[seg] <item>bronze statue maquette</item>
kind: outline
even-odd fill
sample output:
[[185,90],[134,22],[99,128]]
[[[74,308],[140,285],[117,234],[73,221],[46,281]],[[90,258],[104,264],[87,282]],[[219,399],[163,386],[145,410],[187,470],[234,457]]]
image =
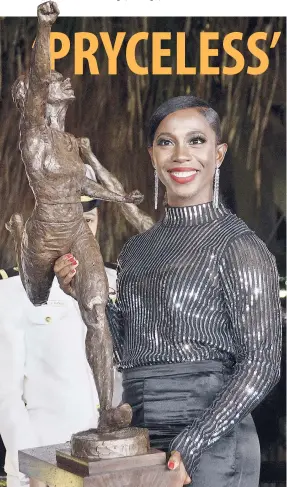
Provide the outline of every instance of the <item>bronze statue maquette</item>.
[[[131,409],[128,404],[112,409],[113,375],[113,355],[112,342],[105,313],[108,296],[108,283],[99,246],[83,217],[81,194],[99,199],[118,202],[122,213],[140,232],[153,225],[152,219],[128,203],[141,203],[142,195],[136,191],[128,195],[124,194],[122,185],[103,168],[91,151],[88,139],[77,139],[63,130],[68,105],[75,98],[69,79],[64,80],[61,74],[50,71],[49,43],[51,27],[60,12],[54,2],[48,1],[38,7],[38,30],[29,77],[17,79],[13,86],[13,97],[21,113],[20,128],[20,148],[30,185],[35,197],[35,209],[25,225],[20,215],[13,215],[7,227],[14,236],[21,279],[30,300],[36,306],[47,302],[54,275],[54,262],[59,257],[70,252],[78,259],[79,265],[74,280],[73,293],[78,302],[83,319],[87,327],[86,354],[95,380],[100,402],[100,416],[98,429],[72,435],[71,445],[52,446],[56,461],[51,456],[49,447],[37,448],[30,451],[19,452],[20,470],[31,477],[46,481],[50,485],[71,486],[71,471],[78,485],[140,485],[175,486],[176,474],[167,471],[165,453],[149,450],[149,434],[146,428],[125,428],[131,422]],[[80,154],[93,168],[103,187],[85,177],[85,166]],[[44,450],[45,456],[41,457],[39,450]]]
[[20,215],[13,215],[7,227],[13,233],[22,283],[31,302],[37,306],[47,302],[54,275],[53,268],[54,262],[59,256],[71,252],[80,262],[74,282],[74,292],[84,321],[87,327],[86,348],[87,358],[93,373],[99,395],[100,409],[99,431],[106,431],[129,425],[131,418],[131,411],[129,407],[121,406],[112,410],[113,374],[113,359],[112,342],[105,313],[105,309],[108,296],[108,283],[99,246],[83,217],[83,212],[80,198],[82,194],[99,199],[121,203],[134,203],[139,204],[142,200],[142,195],[136,191],[128,195],[114,193],[85,177],[85,166],[80,156],[82,143],[87,150],[87,140],[76,139],[73,135],[66,133],[64,127],[66,112],[69,105],[75,98],[70,81],[55,71],[51,72],[49,48],[51,26],[57,19],[59,12],[55,2],[48,1],[38,6],[38,28],[29,75],[18,79],[13,86],[12,92],[14,100],[21,113],[20,128],[20,148],[27,175],[35,198],[35,206],[32,214],[24,226]]

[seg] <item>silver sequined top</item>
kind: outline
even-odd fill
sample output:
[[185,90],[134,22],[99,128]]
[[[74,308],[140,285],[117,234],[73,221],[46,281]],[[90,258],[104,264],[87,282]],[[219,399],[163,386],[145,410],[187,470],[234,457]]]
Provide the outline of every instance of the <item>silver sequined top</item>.
[[163,363],[172,363],[205,360],[218,360],[230,365],[234,365],[232,374],[219,395],[210,407],[173,441],[171,448],[181,451],[186,466],[191,473],[196,466],[202,451],[225,434],[260,402],[278,380],[280,371],[281,321],[278,275],[274,258],[265,245],[247,226],[243,221],[233,214],[222,204],[216,210],[211,203],[187,207],[167,207],[163,218],[149,230],[133,237],[126,243],[119,257],[118,288],[118,303],[108,305],[107,311],[114,342],[115,354],[121,369]]

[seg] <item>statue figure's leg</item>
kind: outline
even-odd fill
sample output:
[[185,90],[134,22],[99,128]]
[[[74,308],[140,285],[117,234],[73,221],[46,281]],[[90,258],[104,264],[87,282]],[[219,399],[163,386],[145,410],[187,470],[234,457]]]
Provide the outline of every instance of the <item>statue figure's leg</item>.
[[21,259],[21,246],[24,228],[24,223],[22,215],[18,214],[13,214],[10,219],[5,225],[6,229],[10,232],[13,237],[15,249],[16,257],[16,262],[18,267],[21,280],[24,287],[25,287]]
[[131,420],[130,412],[124,407],[112,409],[112,401],[114,380],[113,367],[113,349],[111,336],[105,310],[108,297],[108,283],[103,262],[98,243],[93,236],[84,220],[83,224],[76,241],[71,248],[71,252],[79,262],[75,279],[75,291],[83,320],[87,326],[86,345],[86,351],[87,359],[91,368],[97,389],[100,403],[100,416],[99,429],[103,430],[112,429],[127,426]]
[[59,255],[54,251],[50,251],[46,249],[42,241],[39,245],[38,241],[37,224],[31,219],[24,225],[22,216],[18,214],[14,214],[6,225],[6,227],[12,234],[14,238],[15,248],[18,266],[21,280],[29,299],[35,306],[39,306],[43,304],[47,303],[54,276],[53,263]]
[[53,265],[58,255],[54,256],[53,254],[42,253],[36,254],[29,248],[28,249],[22,248],[22,265],[24,285],[28,298],[34,306],[40,306],[44,304],[47,304],[54,277]]
[[112,402],[113,380],[113,354],[112,341],[105,312],[105,309],[108,297],[108,283],[100,250],[98,243],[88,229],[84,228],[84,232],[71,249],[71,253],[78,259],[79,263],[75,280],[75,290],[80,310],[84,321],[87,327],[86,344],[86,350],[87,358],[93,373],[99,395],[100,405],[102,409],[107,409],[111,408]]
[[112,341],[105,313],[105,308],[106,304],[94,304],[91,311],[86,311],[85,306],[81,303],[79,304],[82,316],[87,327],[86,342],[86,355],[94,377],[99,397],[99,401],[101,410],[111,409],[112,405],[112,397],[114,381],[113,378],[113,352]]

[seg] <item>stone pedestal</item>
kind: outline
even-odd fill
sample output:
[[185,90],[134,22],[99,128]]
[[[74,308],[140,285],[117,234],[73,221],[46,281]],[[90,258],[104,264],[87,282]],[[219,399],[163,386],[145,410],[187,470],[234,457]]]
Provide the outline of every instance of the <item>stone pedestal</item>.
[[179,471],[169,471],[166,466],[166,457],[165,453],[158,450],[149,450],[147,454],[118,458],[101,459],[91,460],[71,456],[71,446],[69,442],[65,444],[55,445],[20,451],[19,456],[20,471],[26,475],[31,479],[35,479],[43,482],[52,487],[182,487],[179,477]]

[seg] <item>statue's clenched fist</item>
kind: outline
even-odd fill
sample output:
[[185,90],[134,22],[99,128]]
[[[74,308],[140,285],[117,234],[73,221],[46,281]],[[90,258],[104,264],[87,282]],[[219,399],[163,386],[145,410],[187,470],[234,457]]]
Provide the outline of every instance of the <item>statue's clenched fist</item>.
[[137,190],[135,190],[130,193],[126,195],[125,200],[128,203],[134,203],[132,204],[138,205],[144,200],[144,196]]
[[37,10],[37,14],[39,22],[51,25],[55,22],[60,12],[56,3],[56,2],[52,1],[48,1],[39,5]]
[[83,137],[77,139],[78,145],[83,152],[91,152],[91,146],[89,138]]

